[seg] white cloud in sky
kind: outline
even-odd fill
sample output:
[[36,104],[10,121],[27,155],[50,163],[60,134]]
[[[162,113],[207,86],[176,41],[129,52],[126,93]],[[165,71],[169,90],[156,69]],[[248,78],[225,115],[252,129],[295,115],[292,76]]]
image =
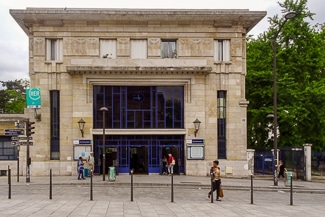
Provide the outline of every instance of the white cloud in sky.
[[[9,13],[9,9],[24,9],[27,7],[44,7],[49,8],[51,7],[62,8],[66,7],[71,8],[163,8],[170,9],[174,8],[181,9],[248,9],[251,11],[267,11],[267,16],[248,33],[256,35],[265,31],[268,27],[267,17],[271,17],[275,14],[281,14],[280,8],[277,4],[278,0],[201,0],[197,1],[187,0],[165,0],[161,1],[155,0],[84,0],[25,0],[4,0],[0,2],[0,18],[1,22],[0,29],[0,80],[4,81],[24,78],[28,78],[28,40],[27,36],[14,20]],[[315,23],[325,23],[323,12],[325,8],[324,0],[308,0],[308,6],[311,11],[317,14],[315,17]]]

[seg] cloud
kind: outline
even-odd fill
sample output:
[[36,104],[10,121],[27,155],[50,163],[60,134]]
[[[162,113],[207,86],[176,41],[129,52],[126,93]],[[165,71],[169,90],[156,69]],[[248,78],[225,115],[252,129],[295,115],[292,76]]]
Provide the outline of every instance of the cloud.
[[21,29],[11,16],[10,16],[8,7],[1,5],[0,11],[1,17],[2,22],[0,26],[0,33],[1,37],[0,44],[0,80],[3,81],[13,80],[23,78],[23,79],[28,78],[28,37]]
[[[4,81],[24,78],[28,78],[28,38],[23,31],[14,20],[9,13],[9,9],[24,9],[27,7],[55,7],[62,8],[66,7],[75,8],[175,8],[198,9],[245,9],[261,11],[267,11],[267,16],[248,33],[250,34],[257,35],[267,30],[269,26],[267,18],[281,13],[281,10],[276,0],[227,0],[223,1],[211,0],[189,1],[181,0],[176,1],[172,0],[157,1],[153,0],[139,0],[135,1],[125,0],[110,0],[106,1],[96,0],[48,0],[44,1],[34,0],[9,0],[0,2],[0,18],[1,22],[0,29],[0,80]],[[309,9],[316,14],[314,23],[325,23],[325,4],[322,4],[324,0],[309,0],[308,5]]]

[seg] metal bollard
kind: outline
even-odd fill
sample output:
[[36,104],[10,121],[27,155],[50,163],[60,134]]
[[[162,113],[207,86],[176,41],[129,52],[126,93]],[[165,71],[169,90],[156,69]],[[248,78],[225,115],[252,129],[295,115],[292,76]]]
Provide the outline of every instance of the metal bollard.
[[90,170],[90,177],[91,175],[90,182],[90,199],[92,202],[93,198],[93,181],[92,170]]
[[253,204],[253,175],[251,175],[251,204]]
[[290,205],[293,205],[293,185],[292,174],[291,176],[290,190]]
[[129,172],[131,172],[131,200],[133,203],[133,169]]
[[174,202],[174,192],[173,179],[173,172],[171,175],[171,202]]
[[49,196],[50,201],[52,198],[52,169],[50,169],[50,183]]
[[9,164],[8,167],[8,199],[11,199],[11,170]]
[[211,200],[211,203],[213,203],[213,184],[214,186],[213,179],[213,173],[210,173],[211,181],[211,192],[210,190],[211,194],[210,196]]

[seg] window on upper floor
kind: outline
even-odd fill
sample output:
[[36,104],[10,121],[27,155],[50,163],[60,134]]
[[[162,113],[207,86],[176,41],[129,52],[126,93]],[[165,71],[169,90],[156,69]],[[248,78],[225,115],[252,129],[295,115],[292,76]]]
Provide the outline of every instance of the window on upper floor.
[[147,59],[147,40],[131,40],[131,59]]
[[214,61],[230,61],[230,40],[214,40]]
[[177,58],[177,44],[176,40],[162,40],[161,43],[161,57],[164,58]]
[[46,39],[46,60],[49,61],[62,61],[63,59],[63,40],[61,39]]
[[117,42],[115,39],[100,39],[100,58],[109,58],[114,59],[116,58]]

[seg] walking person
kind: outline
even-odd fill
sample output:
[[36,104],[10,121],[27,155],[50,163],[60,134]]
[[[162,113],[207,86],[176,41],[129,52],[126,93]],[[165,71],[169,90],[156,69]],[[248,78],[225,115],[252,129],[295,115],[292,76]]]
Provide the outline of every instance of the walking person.
[[279,163],[277,169],[278,175],[277,177],[279,181],[281,175],[284,180],[284,184],[286,185],[286,179],[284,173],[288,171],[287,170],[282,160],[279,160]]
[[175,160],[171,153],[167,156],[169,156],[168,159],[167,164],[168,162],[168,171],[169,175],[172,175],[173,173],[173,168],[175,164]]
[[91,170],[91,174],[93,177],[94,173],[94,159],[93,152],[90,152],[89,156],[86,158],[86,163],[87,161],[89,170]]
[[[211,167],[210,173],[212,173],[211,180],[211,181],[213,184],[213,193],[216,189],[217,192],[216,201],[222,201],[219,199],[220,189],[221,182],[220,173],[220,168],[218,166],[220,161],[216,160],[214,161],[213,162],[213,167]],[[211,190],[208,194],[208,198],[210,198],[212,193]]]
[[80,155],[77,165],[78,175],[78,180],[85,179],[84,176],[84,166],[83,159]]

